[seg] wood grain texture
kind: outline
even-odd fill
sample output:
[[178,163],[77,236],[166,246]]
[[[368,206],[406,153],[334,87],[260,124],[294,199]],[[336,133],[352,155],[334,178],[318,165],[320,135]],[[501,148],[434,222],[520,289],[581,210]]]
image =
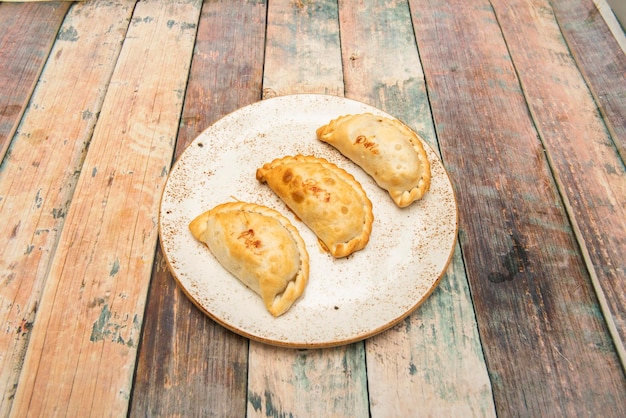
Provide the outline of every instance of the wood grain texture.
[[415,312],[393,328],[366,341],[367,374],[371,413],[372,417],[425,416],[431,417],[495,417],[496,413],[492,395],[491,385],[484,361],[462,259],[458,249],[446,274],[435,291]]
[[[451,266],[435,291],[415,312],[391,330],[365,341],[371,415],[376,417],[389,416],[496,416],[489,379],[483,356],[460,250],[457,244]],[[387,111],[411,126],[437,150],[437,144],[423,75],[414,35],[408,4],[404,0],[367,2],[357,5],[348,1],[340,2],[340,17],[346,96],[365,102]]]
[[626,55],[594,2],[590,0],[554,0],[550,3],[557,22],[568,47],[596,102],[623,162],[626,161]]
[[[552,168],[560,184],[570,219],[574,222],[580,244],[589,255],[591,264],[589,268],[598,281],[597,291],[608,301],[608,319],[617,326],[616,344],[623,350],[626,339],[626,227],[626,170],[619,154],[614,147],[590,90],[569,51],[547,3],[520,1],[492,2],[506,40],[536,127],[549,156]],[[600,71],[610,78],[600,85],[607,90],[618,84],[626,101],[626,58],[616,44],[613,44],[614,52],[609,61],[619,53],[624,59],[621,83],[616,83],[610,71]],[[626,121],[617,116],[620,123],[626,127]],[[614,92],[619,97],[619,90]]]
[[27,107],[28,101],[54,42],[64,17],[71,3],[17,4],[0,3],[0,160],[3,159],[23,114]]
[[[157,240],[157,217],[159,198],[172,157],[201,3],[146,1],[134,5],[133,16],[104,100],[71,202],[42,294],[12,411],[12,416],[121,416],[126,414],[147,292]],[[84,23],[94,25],[99,12],[93,9],[93,16],[82,16]],[[116,3],[104,2],[98,5],[88,2],[85,7],[105,7]],[[85,33],[77,31],[70,37],[80,42]]]
[[319,416],[342,417],[368,417],[367,380],[365,369],[365,355],[363,343],[356,343],[336,348],[302,350],[274,347],[250,341],[248,405],[247,417],[310,417]]
[[415,41],[409,10],[406,2],[400,1],[361,3],[357,6],[350,2],[342,0],[340,12],[342,52],[346,96],[383,109],[411,126],[434,148],[438,147],[430,111],[424,78]]
[[289,1],[281,0],[270,4],[267,30],[266,49],[263,98],[294,93],[321,93],[343,96],[343,89],[341,61],[341,50],[338,43],[339,31],[336,1],[293,0]]
[[[621,47],[622,51],[626,52],[626,33],[608,1],[616,5],[615,0],[592,0],[598,11],[602,17],[616,41]],[[565,34],[566,38],[567,34]]]
[[212,321],[193,304],[174,282],[160,250],[156,259],[146,310],[142,341],[140,345],[129,416],[134,417],[156,416],[203,417],[245,416],[246,396],[248,343],[246,339],[234,334]]
[[[591,283],[580,253],[527,105],[496,16],[490,3],[483,0],[439,2],[424,0],[410,0],[418,48],[422,61],[436,130],[444,160],[456,187],[460,213],[460,239],[483,347],[491,379],[497,414],[504,416],[554,416],[575,415],[624,416],[626,389],[624,376],[597,303]],[[525,38],[537,36],[526,31]]]
[[[227,330],[211,320],[192,303],[178,286],[167,268],[159,249],[146,309],[144,330],[133,391],[130,416],[200,416],[204,417],[245,416],[247,389],[248,340]],[[205,3],[202,8],[176,148],[176,158],[196,136],[222,116],[261,98],[266,7],[264,2],[245,0],[238,1],[224,0]]]
[[130,17],[132,5],[127,2],[108,3],[106,13],[94,23],[93,18],[102,8],[101,1],[73,7],[66,18],[45,69],[30,101],[30,107],[15,136],[16,140],[4,160],[0,174],[0,209],[3,221],[0,225],[0,235],[4,244],[0,250],[0,322],[5,332],[0,333],[0,415],[6,416],[10,409],[24,355],[34,323],[42,291],[65,219],[76,182],[103,100],[103,88],[110,79]]
[[[247,417],[281,416],[368,417],[367,383],[363,342],[339,347],[313,350],[300,350],[272,347],[250,340]],[[332,1],[281,0],[269,2],[268,9],[266,56],[263,81],[264,97],[297,93],[325,93],[343,95],[343,84],[337,3]]]

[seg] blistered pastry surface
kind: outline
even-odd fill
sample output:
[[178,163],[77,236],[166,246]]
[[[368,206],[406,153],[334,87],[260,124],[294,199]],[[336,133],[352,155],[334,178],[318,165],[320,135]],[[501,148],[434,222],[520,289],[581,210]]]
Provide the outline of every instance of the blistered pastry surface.
[[188,226],[194,237],[205,244],[222,266],[243,283],[262,297],[268,311],[275,316],[283,315],[304,292],[309,274],[309,258],[306,246],[298,231],[288,219],[275,210],[262,205],[238,201],[220,204],[196,217]]
[[[165,186],[159,217],[161,242],[167,262],[182,289],[207,314],[222,325],[244,336],[272,344],[295,347],[317,347],[344,344],[371,336],[395,324],[415,309],[434,289],[451,259],[457,233],[457,209],[451,182],[441,162],[431,147],[426,146],[432,174],[430,190],[423,199],[405,208],[398,208],[383,189],[377,186],[371,177],[332,147],[316,139],[316,129],[343,114],[370,112],[389,116],[376,108],[344,98],[321,95],[293,95],[273,98],[243,108],[223,118],[197,137],[174,165]],[[189,233],[188,224],[195,216],[223,202],[238,200],[262,204],[277,210],[289,219],[298,230],[306,244],[310,259],[309,281],[304,296],[287,312],[276,319],[269,314],[260,298],[227,273],[207,250]],[[278,157],[292,154],[316,155],[336,164],[354,176],[372,201],[374,217],[370,239],[366,248],[342,259],[336,259],[321,248],[316,237],[269,188],[255,179],[256,168]]]
[[378,185],[388,191],[391,197],[399,207],[405,207],[417,200],[421,199],[429,189],[431,176],[430,165],[426,152],[418,135],[411,129],[399,120],[383,117],[369,113],[343,115],[318,128],[316,132],[319,139],[332,145],[371,175]]
[[351,174],[322,158],[308,155],[292,155],[279,158],[265,164],[256,171],[256,179],[267,184],[289,207],[320,239],[334,257],[338,258],[347,256],[365,247],[369,239],[373,221],[372,204],[362,187]]

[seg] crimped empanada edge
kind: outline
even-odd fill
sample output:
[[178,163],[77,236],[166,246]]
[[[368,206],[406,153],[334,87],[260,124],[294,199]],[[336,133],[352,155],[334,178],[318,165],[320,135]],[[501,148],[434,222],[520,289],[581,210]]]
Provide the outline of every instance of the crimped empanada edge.
[[[407,125],[398,119],[380,116],[403,130],[407,131],[410,137],[409,141],[416,152],[420,163],[420,168],[421,176],[418,185],[409,190],[387,190],[391,198],[397,206],[403,208],[420,199],[427,193],[430,187],[431,176],[430,163],[424,146],[422,140],[416,132]],[[332,135],[335,130],[342,122],[355,116],[364,115],[379,116],[370,112],[359,114],[348,114],[342,115],[330,121],[316,130],[317,139],[333,146]],[[358,162],[351,160],[358,165]]]

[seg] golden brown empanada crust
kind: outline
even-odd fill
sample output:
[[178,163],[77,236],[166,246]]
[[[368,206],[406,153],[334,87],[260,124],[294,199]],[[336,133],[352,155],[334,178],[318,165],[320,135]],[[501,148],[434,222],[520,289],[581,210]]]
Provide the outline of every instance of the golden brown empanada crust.
[[313,156],[296,155],[282,157],[265,164],[257,170],[256,177],[260,182],[265,182],[315,234],[333,256],[337,258],[344,257],[365,247],[369,240],[373,221],[372,205],[361,185],[352,175],[327,160]]
[[227,202],[219,205],[199,215],[189,224],[189,228],[194,237],[205,244],[224,268],[261,296],[268,311],[275,317],[284,314],[303,293],[309,278],[309,255],[304,242],[297,230],[288,219],[278,212],[265,206],[243,202]]
[[400,207],[405,207],[422,198],[430,186],[431,175],[430,166],[425,149],[418,135],[401,121],[367,113],[341,116],[316,130],[318,139],[333,146],[359,166],[373,178],[380,187],[388,191],[393,201]]

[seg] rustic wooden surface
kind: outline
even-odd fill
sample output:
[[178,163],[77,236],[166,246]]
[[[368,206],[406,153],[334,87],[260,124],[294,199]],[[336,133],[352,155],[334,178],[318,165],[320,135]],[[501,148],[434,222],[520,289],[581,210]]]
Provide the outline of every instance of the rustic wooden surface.
[[[27,5],[20,5],[5,3],[0,3],[0,158],[4,156],[21,118],[25,110],[40,73],[59,30],[62,21],[69,7],[69,3],[39,3]],[[26,34],[23,28],[28,28]]]
[[[610,119],[603,119],[582,74],[576,65],[574,58],[568,58],[568,48],[552,15],[539,13],[548,3],[510,2],[493,2],[498,20],[503,23],[503,32],[536,128],[548,156],[548,160],[557,183],[579,245],[586,259],[586,266],[598,298],[606,299],[605,314],[607,325],[617,330],[614,341],[622,350],[626,335],[626,282],[623,274],[626,270],[623,256],[626,252],[626,176],[619,174],[624,164],[620,154],[615,152],[613,138],[606,129],[617,119],[622,126],[626,122],[612,111],[620,110],[618,105],[610,109]],[[620,94],[619,86],[612,72],[606,71],[611,76],[603,85],[614,85],[618,87],[612,94]],[[626,73],[626,57],[622,54],[622,82]],[[607,97],[605,103],[619,103],[615,98]],[[506,29],[514,26],[525,29],[513,31]],[[608,58],[610,63],[618,61],[614,55]],[[626,91],[626,86],[622,86],[622,96]],[[626,100],[622,100],[621,106],[626,105]]]
[[[613,415],[624,408],[626,395],[623,370],[615,351],[606,349],[613,344],[599,308],[590,278],[568,219],[568,205],[561,200],[581,179],[581,171],[567,178],[563,191],[558,189],[560,177],[551,152],[563,152],[550,144],[557,136],[546,138],[547,130],[566,125],[567,111],[580,112],[576,105],[559,113],[558,105],[591,103],[591,97],[574,103],[564,92],[577,93],[574,76],[567,73],[569,55],[557,55],[563,42],[558,33],[537,33],[534,25],[552,26],[549,6],[530,2],[513,7],[479,0],[460,3],[443,3],[417,0],[411,2],[417,41],[429,90],[429,97],[444,161],[456,184],[461,219],[459,234],[497,410],[505,415]],[[526,52],[532,54],[537,67],[525,68],[521,57]],[[574,153],[568,164],[589,166]],[[552,58],[562,65],[557,73],[552,72]],[[516,24],[514,36],[506,31],[507,24]],[[507,11],[520,21],[507,22]],[[540,94],[549,94],[547,102],[541,102]],[[575,146],[562,139],[561,144],[568,148]],[[580,145],[582,153],[594,145]],[[623,167],[615,176],[624,179]],[[602,391],[588,391],[592,387],[601,387]],[[553,179],[551,169],[556,171],[557,181]],[[572,213],[583,221],[582,213]],[[595,116],[586,113],[587,122]],[[514,42],[513,36],[524,41]]]
[[578,63],[578,67],[588,86],[621,157],[622,161],[626,160],[626,86],[624,82],[624,75],[626,71],[626,56],[620,50],[617,40],[592,1],[557,0],[552,2],[553,11],[573,59]]
[[[22,7],[18,5],[0,4],[0,159],[4,157],[19,123],[25,111],[39,75],[56,37],[63,18],[69,7],[69,3],[62,7],[51,4]],[[28,334],[32,326],[33,312],[23,308],[35,301],[30,295],[41,284],[20,273],[17,278],[24,281],[22,290],[7,283],[0,297],[0,312],[2,323],[9,332],[0,334],[0,352],[5,353],[0,360],[0,388],[2,395],[0,402],[0,410],[7,410],[10,406],[28,338]],[[2,277],[10,277],[13,264],[24,258],[24,253],[29,247],[34,225],[21,227],[22,219],[5,218],[0,235],[9,245],[2,248],[1,265]],[[3,176],[8,179],[18,174],[11,175],[14,165],[6,163]],[[29,232],[25,240],[23,235],[18,239],[19,229]],[[30,27],[31,31],[25,37],[22,31],[22,27]],[[1,196],[5,195],[8,186],[3,182]],[[16,159],[19,159],[20,145],[14,151]],[[33,205],[27,202],[25,210]],[[29,268],[24,263],[23,267],[27,272]]]
[[[95,123],[102,104],[102,86],[107,84],[118,57],[119,48],[106,47],[105,41],[120,46],[132,9],[108,10],[95,25],[91,20],[97,8],[92,5],[72,9],[61,27],[52,51],[40,48],[38,62],[49,56],[44,73],[30,76],[40,80],[32,96],[25,98],[24,107],[30,98],[29,110],[22,120],[0,174],[0,194],[4,221],[0,225],[1,235],[6,244],[1,251],[3,285],[1,311],[3,327],[7,332],[0,334],[3,355],[1,365],[3,397],[2,411],[10,406],[39,304],[66,217],[87,147],[91,139]],[[78,83],[73,71],[90,75]],[[93,66],[92,57],[99,54],[99,65]],[[41,17],[44,23],[49,21],[47,14]],[[25,11],[35,6],[27,4]],[[80,42],[75,38],[80,30]]]
[[[0,251],[0,360],[1,416],[496,416],[626,416],[625,339],[626,212],[625,125],[626,56],[592,0],[478,0],[441,2],[432,0],[300,0],[172,1],[93,0],[77,3],[0,3],[0,183],[0,233],[6,244]],[[345,96],[379,107],[407,122],[438,151],[453,181],[459,208],[459,241],[450,265],[437,289],[414,313],[388,331],[364,341],[328,349],[296,350],[272,347],[237,336],[206,317],[188,300],[168,271],[157,241],[158,202],[171,164],[200,132],[225,114],[263,98],[306,91]]]
[[[30,253],[42,253],[51,257],[49,266],[39,266],[40,276],[46,276],[39,303],[35,300],[25,307],[37,311],[36,322],[42,325],[33,327],[11,413],[17,416],[45,416],[49,410],[68,416],[83,416],[95,406],[115,415],[124,414],[128,407],[136,352],[156,243],[157,227],[155,220],[161,190],[172,156],[178,119],[187,77],[187,68],[193,47],[199,4],[148,2],[107,2],[84,2],[74,6],[62,30],[64,42],[57,42],[51,55],[62,69],[58,74],[43,72],[46,83],[41,83],[43,99],[35,108],[52,120],[36,124],[32,132],[19,134],[18,143],[36,143],[59,168],[45,171],[71,177],[58,182],[43,181],[51,190],[38,193],[41,204],[49,205],[58,191],[76,185],[54,207],[48,207],[38,218],[62,221],[63,227],[53,225],[40,232],[50,242],[55,235],[57,241]],[[73,135],[59,119],[87,124],[99,112],[98,125],[84,137]],[[93,87],[95,100],[103,100],[99,111],[85,102],[84,87]],[[47,141],[55,141],[57,153],[75,159],[74,165],[65,163],[46,147]],[[59,95],[73,93],[77,104],[60,100]],[[77,63],[86,65],[85,71],[71,72]],[[105,81],[90,80],[104,70]],[[38,270],[19,269],[28,277]],[[64,144],[75,151],[71,154],[60,149]],[[60,133],[51,137],[50,131],[56,126]],[[120,47],[123,38],[124,42],[118,56],[111,54]],[[18,176],[36,181],[37,175]],[[62,108],[56,112],[49,110],[54,104]],[[101,47],[110,58],[98,55]],[[17,199],[32,204],[36,199]],[[85,85],[77,84],[76,74]],[[162,47],[173,52],[164,55]],[[103,34],[118,37],[109,40]],[[72,44],[78,51],[72,55]],[[29,163],[21,168],[37,166]]]

